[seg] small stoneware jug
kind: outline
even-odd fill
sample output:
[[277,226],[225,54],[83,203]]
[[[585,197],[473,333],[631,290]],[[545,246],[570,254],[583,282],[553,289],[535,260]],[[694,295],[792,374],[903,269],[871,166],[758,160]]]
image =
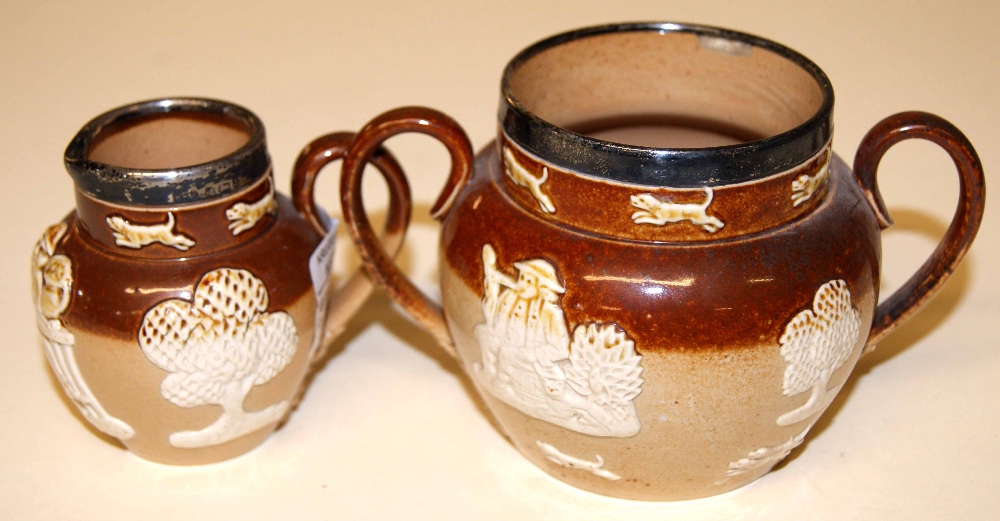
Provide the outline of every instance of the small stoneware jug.
[[[562,481],[598,493],[632,499],[677,500],[718,494],[744,485],[765,473],[797,446],[843,385],[862,352],[911,315],[940,287],[965,253],[978,228],[984,209],[984,177],[978,157],[963,134],[940,117],[909,112],[884,119],[862,140],[853,171],[831,151],[833,91],[826,75],[811,61],[787,47],[750,35],[702,26],[658,23],[603,26],[558,35],[525,49],[509,63],[503,75],[497,139],[474,158],[466,134],[447,116],[422,108],[396,109],[373,120],[357,135],[342,166],[342,209],[367,266],[389,293],[458,358],[505,433],[528,459]],[[359,197],[362,166],[386,138],[404,132],[423,132],[443,141],[452,156],[451,175],[432,212],[441,221],[440,276],[443,309],[416,290],[375,241]],[[943,241],[917,273],[894,294],[879,305],[880,231],[892,224],[876,187],[876,167],[887,148],[906,138],[925,138],[943,147],[955,161],[961,182],[959,207]]]
[[[342,157],[353,135],[344,133],[320,137],[302,151],[293,174],[294,203],[276,191],[262,123],[252,112],[230,103],[204,99],[160,99],[118,108],[95,118],[81,129],[66,149],[65,164],[76,186],[76,210],[44,233],[32,254],[33,295],[46,358],[68,397],[95,428],[118,439],[134,453],[149,460],[173,464],[205,464],[242,454],[262,442],[294,406],[311,363],[323,357],[324,349],[368,295],[373,284],[362,271],[333,292],[328,268],[333,254],[333,234],[327,235],[328,220],[313,203],[313,184],[322,165]],[[386,223],[386,248],[397,251],[408,217],[407,187],[395,159],[380,152],[372,161],[392,182],[388,188],[394,202]]]

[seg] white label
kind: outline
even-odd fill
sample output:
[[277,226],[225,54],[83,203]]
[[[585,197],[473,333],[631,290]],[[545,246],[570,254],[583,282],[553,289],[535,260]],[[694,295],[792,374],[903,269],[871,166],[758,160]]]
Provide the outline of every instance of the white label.
[[311,255],[309,261],[309,265],[310,275],[318,301],[326,294],[326,290],[330,280],[335,251],[336,237],[336,233],[339,222],[337,219],[329,218],[328,232]]
[[337,222],[332,218],[327,213],[321,206],[315,206],[316,210],[322,225],[323,225],[326,230],[336,230],[334,229],[337,225]]
[[319,208],[320,214],[328,231],[310,257],[309,262],[309,268],[317,303],[313,338],[310,350],[310,360],[315,354],[321,345],[323,340],[328,304],[328,289],[331,278],[336,242],[336,234],[339,223],[337,219],[331,218]]

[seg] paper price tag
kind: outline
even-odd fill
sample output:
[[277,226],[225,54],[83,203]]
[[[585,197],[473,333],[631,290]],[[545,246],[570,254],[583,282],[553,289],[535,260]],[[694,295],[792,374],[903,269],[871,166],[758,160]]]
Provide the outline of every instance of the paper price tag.
[[327,295],[332,275],[332,271],[336,242],[336,234],[339,223],[337,219],[330,218],[320,209],[321,215],[326,222],[328,232],[311,255],[309,261],[309,270],[317,302],[313,342],[310,349],[310,359],[315,354],[322,342],[327,313],[328,302]]
[[336,232],[339,225],[339,220],[326,217],[329,219],[328,232],[311,255],[309,261],[309,267],[311,279],[318,300],[325,294],[327,287],[330,281],[335,250],[336,240]]

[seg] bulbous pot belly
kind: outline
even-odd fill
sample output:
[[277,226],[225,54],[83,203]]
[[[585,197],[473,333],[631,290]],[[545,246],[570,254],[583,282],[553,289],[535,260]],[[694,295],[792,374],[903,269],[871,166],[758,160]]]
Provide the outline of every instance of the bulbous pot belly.
[[[879,256],[878,227],[846,165],[834,158],[827,194],[813,210],[794,220],[760,232],[725,239],[682,242],[622,240],[555,223],[514,203],[500,181],[501,163],[494,148],[487,148],[477,159],[476,172],[443,223],[441,275],[445,314],[462,362],[506,434],[528,459],[563,481],[594,492],[631,499],[676,500],[713,495],[742,486],[767,472],[799,443],[847,378],[865,343],[877,298]],[[621,212],[634,211],[625,200]]]
[[277,217],[267,232],[237,247],[210,254],[178,259],[138,259],[100,247],[80,225],[75,212],[64,221],[66,232],[55,251],[70,260],[73,274],[73,294],[59,321],[71,336],[66,343],[44,339],[47,356],[57,378],[82,414],[96,427],[121,440],[128,449],[147,460],[171,464],[203,464],[232,458],[257,446],[277,427],[294,405],[296,394],[308,370],[314,337],[317,303],[310,276],[302,268],[320,240],[284,196],[277,195]]

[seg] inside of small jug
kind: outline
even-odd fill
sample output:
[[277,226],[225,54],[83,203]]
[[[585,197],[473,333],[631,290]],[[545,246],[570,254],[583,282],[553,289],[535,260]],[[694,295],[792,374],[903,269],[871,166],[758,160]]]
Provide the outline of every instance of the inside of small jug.
[[766,138],[795,128],[817,113],[823,102],[823,91],[815,78],[798,64],[774,51],[735,40],[686,32],[634,31],[589,36],[553,46],[523,61],[509,76],[510,93],[528,110],[550,123],[595,138],[630,145],[663,148],[700,148],[735,144]]
[[87,159],[114,166],[139,169],[169,169],[186,167],[206,163],[226,156],[239,149],[249,141],[251,134],[245,124],[238,120],[211,113],[179,112],[169,112],[161,114],[155,114],[108,126],[102,129],[86,152]]

